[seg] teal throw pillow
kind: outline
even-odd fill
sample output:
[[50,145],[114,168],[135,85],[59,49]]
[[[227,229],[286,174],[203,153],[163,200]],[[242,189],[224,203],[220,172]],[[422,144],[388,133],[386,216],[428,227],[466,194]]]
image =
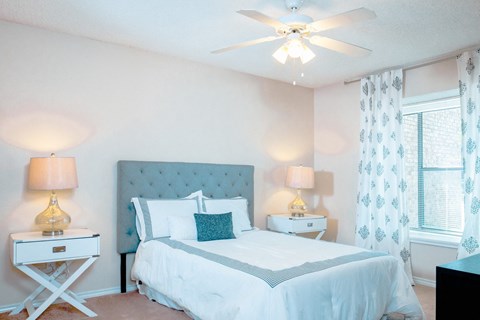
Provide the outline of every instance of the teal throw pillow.
[[229,213],[215,214],[205,214],[195,213],[194,216],[196,225],[197,233],[197,241],[206,241],[226,239],[235,239],[235,236],[233,232],[232,213],[228,212]]

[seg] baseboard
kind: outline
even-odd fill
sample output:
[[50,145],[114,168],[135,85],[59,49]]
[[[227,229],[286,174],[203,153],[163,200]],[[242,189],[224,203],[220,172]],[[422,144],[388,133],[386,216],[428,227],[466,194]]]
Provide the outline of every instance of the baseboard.
[[[90,298],[95,297],[113,294],[117,294],[121,292],[121,291],[120,287],[113,287],[115,288],[102,289],[100,290],[88,291],[80,293],[77,293],[81,298],[86,299]],[[127,292],[136,290],[137,289],[136,285],[128,285],[126,289],[127,289]]]
[[[117,294],[121,292],[120,287],[115,287],[111,288],[96,290],[75,293],[81,298],[85,299],[102,296],[106,295]],[[0,306],[0,313],[8,312],[16,308],[19,303],[11,305]],[[137,289],[136,285],[127,285],[127,292],[133,291]],[[34,306],[37,307],[46,300],[45,299],[34,302]],[[53,303],[59,303],[64,302],[62,299],[58,299]]]
[[416,285],[417,284],[422,285],[434,288],[436,288],[436,281],[431,280],[417,277],[413,277],[413,279]]

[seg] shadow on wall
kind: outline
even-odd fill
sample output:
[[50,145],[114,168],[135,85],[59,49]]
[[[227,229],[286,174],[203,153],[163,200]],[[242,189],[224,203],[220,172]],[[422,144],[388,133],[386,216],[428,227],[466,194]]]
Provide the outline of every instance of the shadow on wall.
[[346,151],[350,149],[350,147],[347,139],[340,134],[337,129],[332,129],[332,130],[324,128],[325,129],[318,130],[315,134],[315,152],[324,155],[335,155],[342,154]]
[[332,172],[322,171],[315,172],[315,183],[314,192],[315,214],[322,215],[327,217],[327,230],[322,239],[323,240],[331,241],[335,242],[337,237],[338,231],[338,220],[331,218],[329,210],[325,207],[324,200],[324,196],[333,196],[334,192],[334,176]]

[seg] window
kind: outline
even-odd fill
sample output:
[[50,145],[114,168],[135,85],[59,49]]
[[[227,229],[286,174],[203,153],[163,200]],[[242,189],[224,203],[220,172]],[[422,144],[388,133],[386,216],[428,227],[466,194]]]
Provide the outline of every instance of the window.
[[411,103],[403,107],[404,123],[405,163],[405,171],[407,182],[407,205],[411,230],[423,231],[435,233],[459,236],[463,230],[464,223],[462,177],[463,173],[461,150],[461,114],[459,97]]

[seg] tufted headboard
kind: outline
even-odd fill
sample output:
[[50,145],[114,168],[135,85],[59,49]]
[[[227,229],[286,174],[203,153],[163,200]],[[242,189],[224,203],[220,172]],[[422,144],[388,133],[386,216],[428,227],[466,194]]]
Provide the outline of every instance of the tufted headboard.
[[254,191],[253,179],[254,167],[250,165],[217,164],[201,163],[171,162],[141,161],[119,160],[117,164],[117,251],[121,256],[121,289],[124,293],[126,289],[125,275],[126,271],[126,254],[136,252],[139,241],[135,224],[135,211],[131,202],[131,197],[158,198],[172,199],[184,197],[198,190],[202,190],[204,195],[211,198],[229,198],[239,196],[245,197],[248,201],[249,218],[253,225]]

